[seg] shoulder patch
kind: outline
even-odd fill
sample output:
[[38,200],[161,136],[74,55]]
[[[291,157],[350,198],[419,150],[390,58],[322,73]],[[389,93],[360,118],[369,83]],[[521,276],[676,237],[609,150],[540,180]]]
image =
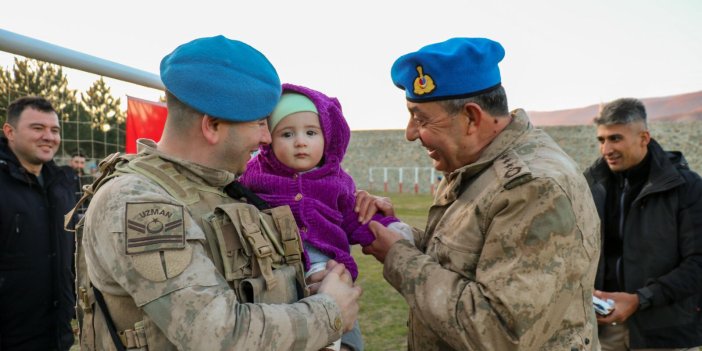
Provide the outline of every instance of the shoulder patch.
[[532,179],[530,170],[524,161],[512,150],[508,150],[507,152],[497,158],[494,163],[495,169],[500,182],[502,183],[505,189],[511,189]]
[[185,228],[183,207],[179,205],[155,202],[145,203],[127,203],[126,210],[126,254],[130,256],[135,270],[145,278],[152,281],[164,281],[180,274],[189,266],[193,253],[192,247],[186,244],[185,237]]
[[127,203],[126,206],[125,226],[126,230],[125,249],[127,255],[131,255],[156,251],[173,250],[181,250],[185,248],[185,233],[184,214],[182,206],[167,203],[151,202],[143,203]]

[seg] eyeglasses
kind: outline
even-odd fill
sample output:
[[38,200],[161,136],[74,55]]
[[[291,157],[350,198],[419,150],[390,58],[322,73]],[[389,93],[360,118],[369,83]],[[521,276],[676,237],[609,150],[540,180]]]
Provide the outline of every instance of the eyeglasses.
[[423,128],[430,124],[435,124],[440,123],[453,117],[455,115],[451,115],[447,114],[445,116],[437,117],[439,118],[429,119],[422,117],[411,116],[410,119],[413,123],[415,127],[419,128]]

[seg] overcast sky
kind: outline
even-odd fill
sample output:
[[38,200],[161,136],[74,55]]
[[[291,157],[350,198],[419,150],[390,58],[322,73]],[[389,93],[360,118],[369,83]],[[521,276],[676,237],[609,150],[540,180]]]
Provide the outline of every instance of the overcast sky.
[[[221,34],[250,44],[265,54],[277,69],[282,81],[305,85],[339,98],[352,129],[403,129],[408,116],[403,92],[392,86],[389,69],[397,57],[431,43],[454,37],[487,37],[502,43],[507,53],[500,66],[511,108],[545,111],[580,107],[626,96],[641,98],[702,91],[702,0],[689,0],[497,1],[329,1],[189,1],[186,6],[176,1],[147,0],[97,1],[7,1],[0,5],[0,28],[157,74],[161,58],[180,44],[198,37]],[[161,92],[108,79],[115,95],[126,100],[125,94],[155,101]],[[84,90],[99,77],[68,70],[69,83],[72,88]],[[13,55],[0,51],[0,66],[11,68]]]

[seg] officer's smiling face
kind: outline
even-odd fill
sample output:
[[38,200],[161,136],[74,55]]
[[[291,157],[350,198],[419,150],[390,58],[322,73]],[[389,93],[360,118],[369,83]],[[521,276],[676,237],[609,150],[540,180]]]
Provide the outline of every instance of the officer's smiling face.
[[451,115],[437,102],[416,103],[407,101],[407,105],[410,117],[406,130],[406,140],[413,141],[419,139],[422,145],[427,151],[428,156],[432,159],[434,167],[437,171],[451,172],[470,163],[465,159],[468,154],[466,147],[465,127],[466,118],[460,114]]

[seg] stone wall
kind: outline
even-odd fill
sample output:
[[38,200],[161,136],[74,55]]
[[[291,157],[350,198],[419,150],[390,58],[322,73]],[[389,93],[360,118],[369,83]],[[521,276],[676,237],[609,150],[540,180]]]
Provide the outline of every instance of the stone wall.
[[[424,149],[418,142],[408,143],[404,137],[404,130],[375,130],[373,131],[353,131],[347,154],[342,166],[355,180],[358,188],[371,189],[376,192],[384,190],[382,167],[393,167],[388,169],[388,189],[392,192],[399,192],[399,167],[403,167],[403,192],[413,191],[415,175],[413,167],[419,167],[419,192],[431,192],[431,162]],[[702,171],[702,122],[655,122],[650,124],[651,135],[667,150],[675,150],[682,151],[691,168],[699,173]],[[562,126],[560,127],[544,127],[547,133],[584,169],[592,163],[599,155],[594,126]],[[373,172],[373,183],[369,184],[369,170],[372,166],[376,168]],[[434,173],[434,180],[440,174]]]

